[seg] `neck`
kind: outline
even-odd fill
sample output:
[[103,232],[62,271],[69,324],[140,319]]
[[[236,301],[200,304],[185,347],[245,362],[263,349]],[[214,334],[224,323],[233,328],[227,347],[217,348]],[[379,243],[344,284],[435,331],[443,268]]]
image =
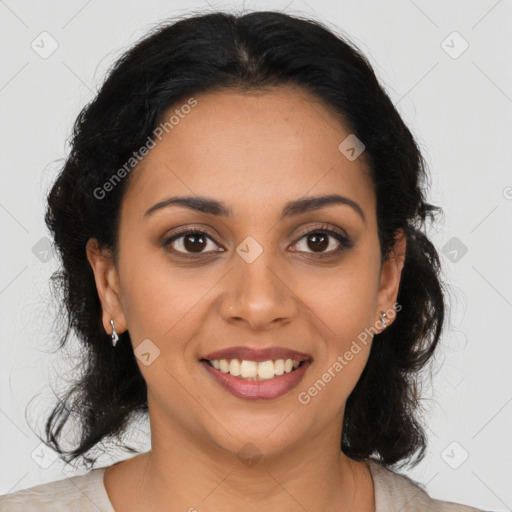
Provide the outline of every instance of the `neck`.
[[244,510],[293,510],[351,512],[355,510],[363,512],[374,512],[375,508],[373,484],[369,467],[364,463],[357,462],[349,458],[340,451],[341,427],[332,426],[328,434],[324,429],[319,436],[293,446],[288,446],[285,451],[264,454],[248,442],[237,454],[212,444],[211,439],[202,439],[181,430],[174,425],[166,425],[169,429],[152,429],[152,450],[126,461],[124,472],[117,476],[123,483],[124,493],[113,493],[111,501],[122,510],[144,510],[150,512],[154,510],[176,510],[193,512],[204,509],[228,512]]

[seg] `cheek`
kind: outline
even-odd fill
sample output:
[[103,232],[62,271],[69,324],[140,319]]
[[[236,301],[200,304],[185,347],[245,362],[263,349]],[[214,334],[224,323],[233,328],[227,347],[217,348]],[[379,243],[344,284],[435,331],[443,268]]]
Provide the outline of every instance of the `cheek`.
[[341,283],[333,282],[324,288],[325,293],[318,293],[312,297],[316,323],[316,330],[323,339],[325,344],[325,352],[320,354],[319,366],[323,372],[328,370],[340,376],[336,379],[343,388],[352,388],[365,366],[371,344],[371,336],[364,330],[370,327],[373,317],[375,297],[374,290],[362,283],[360,279],[346,279]]
[[303,394],[298,396],[299,402],[303,404],[313,401],[320,417],[330,417],[339,412],[357,383],[366,365],[371,347],[372,340],[371,333],[364,331],[371,325],[374,309],[375,293],[358,279],[350,278],[338,283],[330,281],[324,288],[325,293],[317,293],[312,296],[311,308],[313,312],[311,321],[315,322],[314,331],[321,341],[317,343],[317,357],[313,372],[301,388]]
[[353,276],[336,279],[335,275],[330,277],[323,283],[318,283],[313,292],[308,286],[308,304],[321,321],[325,324],[325,328],[331,337],[339,337],[343,339],[357,331],[366,327],[372,316],[375,299],[375,290],[360,279]]
[[310,310],[314,313],[312,317],[321,328],[325,338],[331,340],[331,345],[342,351],[346,342],[355,337],[362,331],[373,323],[377,301],[378,283],[378,264],[373,260],[360,252],[350,256],[340,266],[318,272],[314,276],[310,275],[307,279],[299,279],[298,284],[300,291],[296,294],[302,297]]
[[314,330],[322,341],[318,346],[317,368],[307,385],[312,387],[311,391],[322,395],[322,403],[342,404],[355,386],[367,362],[372,341],[370,329],[373,325],[377,300],[379,269],[379,262],[370,251],[364,254],[361,252],[346,259],[343,265],[332,269],[327,273],[317,273],[314,283],[310,280],[302,285],[301,297],[307,297],[307,310],[311,312],[310,321],[314,323]]
[[152,254],[152,250],[144,253],[138,248],[126,251],[119,268],[123,294],[123,306],[131,338],[135,346],[145,338],[149,338],[166,351],[172,351],[180,348],[178,341],[202,324],[198,320],[205,298],[218,279],[210,273],[196,269],[185,269],[171,266],[161,254]]
[[[121,277],[126,276],[123,288],[123,306],[131,341],[137,357],[137,363],[152,394],[154,399],[171,408],[174,414],[178,414],[179,404],[188,399],[183,393],[183,386],[187,389],[192,389],[194,382],[189,375],[188,362],[195,358],[194,345],[186,342],[195,337],[203,324],[203,313],[205,296],[215,283],[214,279],[206,277],[199,279],[185,278],[183,271],[166,269],[143,260],[137,260],[132,253],[133,260],[125,259],[125,266],[119,269]],[[144,362],[143,353],[150,353]]]

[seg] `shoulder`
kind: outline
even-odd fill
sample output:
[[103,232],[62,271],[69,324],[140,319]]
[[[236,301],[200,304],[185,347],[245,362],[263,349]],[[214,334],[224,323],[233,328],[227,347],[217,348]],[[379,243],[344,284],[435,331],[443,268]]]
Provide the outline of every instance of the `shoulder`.
[[387,512],[393,510],[399,510],[403,512],[484,512],[484,511],[465,505],[449,502],[437,500],[430,497],[422,484],[415,482],[410,478],[385,467],[374,461],[369,461],[369,465],[374,483],[375,492],[376,512]]
[[31,511],[44,512],[61,512],[72,510],[79,510],[85,512],[114,512],[103,484],[103,477],[106,467],[94,469],[83,475],[70,477],[60,480],[39,485],[12,493],[0,496],[0,512],[27,512]]

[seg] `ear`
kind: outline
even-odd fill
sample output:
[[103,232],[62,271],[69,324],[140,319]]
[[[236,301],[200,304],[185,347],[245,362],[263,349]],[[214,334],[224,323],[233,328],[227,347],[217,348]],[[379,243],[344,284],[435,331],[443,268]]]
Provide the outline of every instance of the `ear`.
[[396,309],[393,307],[397,299],[402,270],[405,262],[406,246],[406,237],[403,229],[398,229],[395,234],[395,241],[390,251],[389,258],[382,264],[380,284],[378,292],[377,309],[377,317],[380,321],[381,312],[387,312],[386,322],[388,326],[393,322],[396,317]]
[[126,320],[122,306],[118,276],[114,263],[111,251],[100,247],[96,239],[90,238],[86,245],[86,252],[88,260],[94,273],[95,281],[102,308],[102,321],[106,333],[112,334],[113,330],[110,321],[114,320],[116,331],[119,335],[126,330]]

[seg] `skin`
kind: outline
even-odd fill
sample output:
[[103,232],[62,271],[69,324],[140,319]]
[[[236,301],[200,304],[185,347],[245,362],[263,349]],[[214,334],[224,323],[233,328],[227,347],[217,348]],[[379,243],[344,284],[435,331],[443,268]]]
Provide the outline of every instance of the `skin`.
[[[98,248],[94,238],[86,246],[102,306],[105,331],[111,333],[110,319],[114,319],[118,334],[128,330],[134,349],[147,338],[161,353],[147,366],[136,360],[147,384],[152,450],[109,467],[103,482],[116,511],[237,511],[242,510],[375,511],[374,488],[368,465],[350,459],[339,450],[344,407],[366,364],[372,340],[305,406],[297,400],[298,393],[309,389],[364,330],[378,324],[381,311],[390,311],[396,301],[405,252],[405,237],[400,233],[394,250],[382,267],[377,233],[376,200],[362,157],[350,162],[337,147],[350,133],[328,109],[306,91],[288,86],[256,92],[216,91],[195,96],[198,103],[132,171],[120,212],[118,260],[114,262],[109,252]],[[311,354],[313,362],[300,384],[282,397],[258,402],[236,398],[219,386],[199,363],[199,358],[215,350],[241,344],[255,347],[282,346]],[[153,204],[174,195],[204,195],[227,204],[232,210],[232,217],[219,217],[174,206],[143,216]],[[289,200],[338,193],[360,204],[365,221],[348,205],[333,205],[282,220],[279,213]],[[200,259],[186,258],[194,246],[182,237],[166,247],[164,243],[179,225],[204,230],[211,239],[195,250]],[[341,243],[329,236],[329,244],[319,248],[303,231],[324,226],[345,232],[354,246],[335,253]],[[248,264],[235,250],[248,235],[254,238],[264,250],[256,260]],[[258,451],[260,459],[250,467],[236,456],[249,441]]]

